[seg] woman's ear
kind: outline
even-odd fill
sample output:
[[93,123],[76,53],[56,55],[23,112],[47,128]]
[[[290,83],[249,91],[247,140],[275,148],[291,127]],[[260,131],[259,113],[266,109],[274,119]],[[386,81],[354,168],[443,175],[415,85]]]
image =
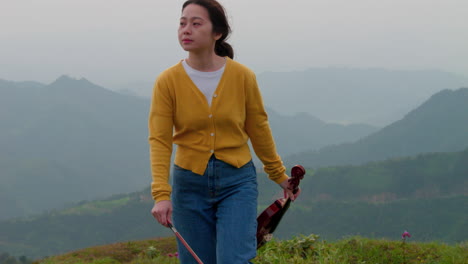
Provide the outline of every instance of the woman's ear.
[[218,40],[222,37],[222,33],[218,33],[214,32],[213,35],[214,40],[217,41]]

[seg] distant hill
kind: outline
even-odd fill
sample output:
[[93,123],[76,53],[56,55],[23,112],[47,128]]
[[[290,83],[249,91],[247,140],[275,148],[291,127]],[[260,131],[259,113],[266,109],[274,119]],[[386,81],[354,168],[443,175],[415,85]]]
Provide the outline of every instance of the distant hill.
[[[407,113],[425,101],[432,95],[444,89],[454,89],[468,86],[468,77],[451,73],[435,70],[398,70],[375,68],[364,69],[332,67],[328,68],[312,68],[304,71],[282,72],[264,72],[257,75],[258,82],[266,105],[272,109],[284,115],[292,115],[303,112],[308,113],[329,123],[364,123],[376,126],[385,126],[400,119]],[[148,82],[136,82],[123,85],[114,89],[130,94],[136,94],[143,97],[150,97],[153,85],[152,80]]]
[[315,150],[330,145],[352,142],[357,140],[374,132],[379,131],[377,127],[364,124],[353,124],[345,125],[329,123],[323,121],[307,113],[300,113],[290,116],[282,115],[271,109],[267,109],[270,124],[280,156],[285,156],[308,150]]
[[41,88],[42,87],[46,86],[46,85],[39,82],[32,81],[28,81],[16,82],[0,79],[0,89],[9,89],[13,88],[17,89],[17,92],[20,92],[19,89]]
[[149,175],[147,137],[147,115],[149,107],[149,101],[140,98],[122,95],[93,84],[85,79],[76,80],[63,75],[50,85],[4,85],[0,86],[0,168],[0,184],[3,198],[0,202],[2,210],[1,218],[23,215],[29,213],[35,213],[74,201],[108,196],[112,194],[133,191],[149,184]]
[[[0,219],[26,215],[62,206],[66,203],[83,200],[90,200],[115,194],[136,191],[148,186],[151,180],[150,174],[147,135],[147,122],[150,100],[114,92],[92,83],[85,79],[74,79],[66,76],[62,76],[49,85],[32,82],[16,82],[0,81],[0,206],[2,210]],[[323,147],[327,145],[354,141],[377,130],[377,128],[366,125],[345,125],[328,124],[309,115],[283,116],[271,110],[270,118],[279,152],[283,156],[297,152]]]
[[317,151],[305,152],[285,157],[287,164],[302,164],[309,167],[317,167],[335,165],[360,164],[370,161],[382,160],[395,157],[415,155],[420,153],[460,151],[468,146],[468,88],[461,88],[457,90],[444,90],[434,95],[419,107],[409,113],[402,119],[376,132],[353,143],[325,147]]
[[[399,239],[403,230],[409,230],[413,235],[412,241],[438,241],[450,243],[465,241],[468,236],[468,213],[466,209],[468,202],[468,149],[455,153],[439,153],[427,154],[358,166],[347,166],[323,168],[315,171],[308,169],[304,179],[301,184],[302,192],[298,200],[292,204],[275,234],[278,238],[289,238],[293,235],[315,233],[325,240],[357,235],[379,238]],[[122,241],[169,236],[171,231],[157,224],[150,213],[153,202],[149,195],[149,189],[127,195],[118,195],[105,199],[89,202],[83,201],[63,210],[55,210],[32,217],[0,222],[0,252],[7,252],[14,255],[25,255],[31,257],[53,255],[80,248]],[[260,191],[259,208],[267,208],[272,201],[272,195],[278,192],[279,187],[267,179],[266,175],[260,174],[258,178]]]

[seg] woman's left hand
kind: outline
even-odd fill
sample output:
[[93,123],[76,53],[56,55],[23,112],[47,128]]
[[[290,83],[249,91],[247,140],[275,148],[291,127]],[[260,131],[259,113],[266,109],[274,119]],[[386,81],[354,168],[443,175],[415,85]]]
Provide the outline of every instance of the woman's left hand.
[[284,181],[279,184],[284,191],[285,197],[285,198],[289,198],[293,201],[298,197],[301,191],[301,190],[298,186],[298,190],[294,195],[293,191],[293,187],[291,183],[289,181],[290,178],[288,178],[288,179]]

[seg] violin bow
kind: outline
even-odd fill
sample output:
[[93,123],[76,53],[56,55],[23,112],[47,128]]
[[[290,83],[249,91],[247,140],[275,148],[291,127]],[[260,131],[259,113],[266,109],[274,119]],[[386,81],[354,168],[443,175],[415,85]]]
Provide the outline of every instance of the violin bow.
[[[257,218],[257,249],[262,246],[271,239],[273,233],[277,227],[283,216],[288,209],[292,200],[288,197],[287,199],[285,198],[278,199],[262,212]],[[299,189],[299,182],[303,179],[306,172],[304,168],[300,165],[295,165],[291,170],[291,178],[288,180],[291,184],[293,188],[293,193],[296,194]]]
[[199,257],[196,254],[185,240],[175,228],[172,224],[172,223],[169,222],[168,225],[169,228],[173,231],[176,236],[186,248],[194,258],[197,262],[199,264],[203,264],[203,263]]

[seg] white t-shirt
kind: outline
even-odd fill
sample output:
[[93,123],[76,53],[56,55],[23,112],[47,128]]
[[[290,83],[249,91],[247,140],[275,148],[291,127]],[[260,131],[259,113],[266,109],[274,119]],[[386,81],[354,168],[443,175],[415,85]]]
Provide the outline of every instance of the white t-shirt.
[[205,96],[207,100],[209,106],[211,106],[212,98],[215,91],[224,72],[225,65],[218,70],[211,72],[204,72],[196,70],[190,67],[184,59],[182,62],[185,70],[194,83],[198,88]]

